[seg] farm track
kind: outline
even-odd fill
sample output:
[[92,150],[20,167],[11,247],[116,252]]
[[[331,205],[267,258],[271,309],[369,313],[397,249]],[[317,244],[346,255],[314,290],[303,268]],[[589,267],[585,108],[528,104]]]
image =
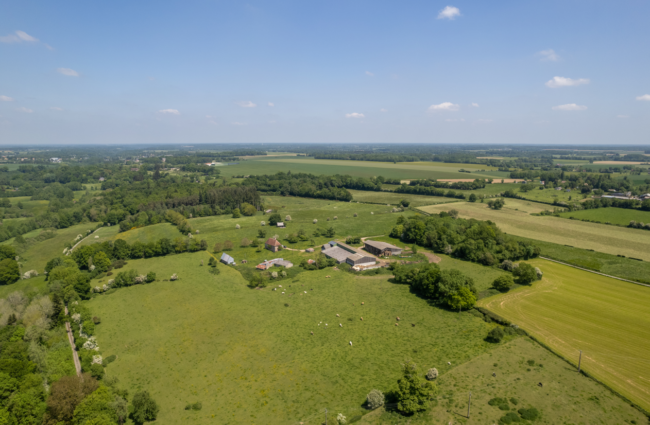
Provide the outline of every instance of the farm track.
[[[80,362],[76,348],[74,343],[74,339],[70,324],[69,322],[65,322],[66,331],[68,336],[68,340],[70,344],[73,356],[73,359],[77,375],[77,376],[81,376],[82,372]],[[65,306],[65,316],[69,315],[67,306]]]

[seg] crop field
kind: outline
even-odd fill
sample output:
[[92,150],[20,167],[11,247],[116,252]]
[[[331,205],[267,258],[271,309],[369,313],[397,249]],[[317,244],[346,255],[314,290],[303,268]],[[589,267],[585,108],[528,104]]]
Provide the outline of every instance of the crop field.
[[[574,424],[603,424],[644,423],[648,420],[641,412],[628,404],[598,383],[578,373],[564,361],[528,338],[517,338],[464,364],[459,365],[437,379],[439,390],[437,405],[427,412],[413,418],[405,417],[379,409],[363,417],[359,424],[364,425],[387,424],[395,425],[444,424],[471,424],[496,424],[507,412],[487,403],[495,397],[506,398],[511,409],[517,409],[534,407],[541,413],[541,417],[532,423],[543,425]],[[467,413],[468,394],[471,390],[472,396],[470,421],[464,418]],[[541,382],[543,387],[537,386]]]
[[647,353],[650,348],[650,312],[646,307],[650,301],[650,288],[620,281],[544,260],[538,259],[530,262],[544,271],[543,279],[529,287],[520,288],[503,295],[492,297],[479,301],[480,305],[516,323],[566,358],[577,364],[580,349],[583,353],[581,366],[584,370],[645,409],[650,411],[650,370]]
[[436,165],[413,165],[417,163],[390,163],[367,161],[321,160],[306,158],[257,158],[246,161],[242,161],[237,165],[224,166],[220,168],[223,176],[272,174],[290,171],[294,173],[300,172],[321,175],[347,174],[358,177],[365,177],[382,176],[387,178],[406,179],[422,179],[429,178],[433,179],[502,178],[508,178],[507,172],[490,171],[486,165],[474,170],[484,169],[488,171],[468,173],[458,171],[476,165],[468,164],[456,164],[430,163]]
[[589,220],[604,223],[610,223],[623,226],[627,226],[632,221],[647,223],[650,223],[650,212],[638,210],[618,208],[601,208],[597,209],[585,210],[561,213],[560,216],[567,218],[573,217],[582,220]]
[[[522,200],[513,200],[505,198],[505,207],[501,210],[493,210],[483,203],[471,203],[467,202],[454,204],[453,208],[459,211],[461,217],[493,221],[506,233],[533,239],[586,249],[591,249],[608,254],[619,255],[650,261],[650,239],[645,231],[633,229],[567,219],[550,216],[533,216],[526,212],[513,209],[509,205],[518,205]],[[433,205],[419,208],[430,213],[436,213],[451,209],[446,205]]]
[[[452,368],[446,364],[459,365],[492,349],[484,339],[491,325],[468,314],[460,314],[437,309],[411,293],[406,285],[391,284],[386,278],[365,279],[328,268],[320,271],[304,272],[261,290],[249,289],[236,268],[219,265],[221,273],[215,276],[199,265],[200,260],[208,261],[209,253],[203,252],[128,262],[124,269],[134,268],[141,272],[155,270],[160,280],[177,272],[180,279],[174,282],[162,281],[120,289],[89,301],[88,305],[102,320],[96,331],[101,353],[119,356],[107,369],[107,375],[117,376],[130,393],[143,389],[149,390],[161,407],[159,423],[211,423],[230,424],[321,423],[323,407],[353,417],[364,412],[361,406],[367,393],[374,388],[388,390],[395,387],[402,363],[407,357],[426,367],[437,367],[443,374]],[[183,410],[187,403],[201,401],[204,408],[199,412]],[[395,326],[395,316],[401,317],[400,326]]]
[[542,249],[541,255],[553,259],[585,268],[601,272],[610,275],[620,277],[625,279],[638,281],[650,284],[650,262],[644,261],[638,261],[631,259],[585,249],[578,248],[511,235],[515,239],[533,243]]
[[398,205],[401,201],[405,199],[409,201],[411,206],[417,207],[425,205],[459,202],[458,200],[453,198],[419,195],[385,192],[364,191],[354,190],[348,190],[353,196],[354,201],[382,204]]

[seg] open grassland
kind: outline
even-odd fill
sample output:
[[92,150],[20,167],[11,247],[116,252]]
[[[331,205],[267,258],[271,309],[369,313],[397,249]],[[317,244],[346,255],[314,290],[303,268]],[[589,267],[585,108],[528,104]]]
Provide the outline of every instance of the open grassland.
[[[411,293],[407,286],[389,283],[387,279],[362,279],[345,272],[328,269],[300,273],[297,277],[277,282],[284,287],[274,292],[271,287],[261,290],[251,290],[235,268],[219,265],[221,273],[215,276],[199,265],[200,260],[208,261],[209,253],[201,252],[153,259],[130,261],[126,268],[156,271],[160,280],[178,272],[180,279],[175,282],[158,282],[117,290],[89,301],[87,306],[103,320],[96,331],[102,354],[119,356],[107,369],[107,375],[117,376],[130,392],[147,388],[161,407],[159,423],[208,423],[231,424],[320,423],[324,406],[350,417],[363,413],[361,406],[367,393],[374,388],[390,389],[395,386],[401,363],[408,357],[424,367],[437,367],[443,374],[452,368],[446,364],[462,364],[492,348],[484,339],[490,325],[467,314],[454,313],[435,308]],[[199,412],[182,410],[187,403],[201,401],[204,408]],[[400,326],[395,326],[395,316],[401,316]]]
[[[565,219],[551,216],[532,216],[526,212],[510,209],[509,204],[517,205],[516,200],[505,199],[506,205],[502,210],[493,210],[483,203],[462,203],[454,204],[453,208],[459,211],[461,217],[493,221],[506,233],[538,240],[588,249],[615,255],[623,255],[650,261],[650,239],[645,231],[640,230]],[[432,214],[451,209],[446,205],[434,205],[419,208]]]
[[231,165],[220,168],[222,175],[228,177],[236,175],[251,175],[272,174],[289,171],[322,175],[346,174],[358,177],[365,177],[382,176],[387,178],[408,179],[424,179],[428,178],[435,179],[443,178],[450,179],[483,178],[507,178],[508,173],[489,170],[487,166],[482,166],[474,169],[485,169],[485,172],[475,172],[469,173],[457,172],[461,169],[466,169],[472,164],[454,164],[434,163],[422,165],[414,165],[418,163],[395,163],[367,161],[321,160],[309,158],[275,158],[269,159],[257,158],[246,161],[242,161],[237,165]]
[[584,370],[645,409],[650,411],[650,361],[647,354],[650,349],[650,311],[646,308],[650,301],[650,288],[620,281],[544,260],[539,259],[529,262],[544,272],[542,281],[536,282],[530,287],[523,287],[508,293],[478,301],[480,305],[516,323],[566,358],[577,364],[579,351],[583,351],[582,366]]
[[398,205],[403,200],[407,200],[410,202],[410,206],[419,206],[443,203],[449,203],[458,202],[458,200],[453,198],[419,195],[385,192],[364,191],[354,190],[348,190],[353,196],[354,201],[382,204]]
[[42,274],[37,277],[32,278],[28,279],[24,279],[19,280],[15,283],[10,285],[0,285],[0,298],[4,298],[11,293],[15,291],[22,291],[26,293],[35,292],[45,292],[45,288],[47,287],[47,283],[45,280],[45,275]]
[[426,162],[400,162],[397,164],[401,164],[413,166],[425,166],[442,168],[445,167],[452,169],[461,169],[475,171],[498,171],[498,167],[495,167],[481,164],[461,163],[448,163],[436,162],[430,161]]
[[511,235],[509,235],[516,239],[532,243],[541,248],[541,255],[553,259],[614,276],[630,280],[644,282],[650,284],[650,263],[645,261],[639,261],[604,253],[547,242]]
[[[395,413],[388,413],[381,409],[366,415],[359,423],[364,425],[431,424],[496,424],[507,412],[487,403],[496,397],[506,398],[511,409],[534,407],[540,411],[542,417],[532,423],[543,425],[573,424],[577,425],[643,423],[648,422],[646,417],[603,386],[579,373],[564,361],[528,338],[518,338],[453,369],[437,378],[439,393],[436,406],[429,411],[415,417],[402,417]],[[466,420],[468,395],[471,390],[472,396],[470,420]],[[517,400],[516,406],[510,399]],[[541,382],[543,387],[537,386]]]
[[567,218],[573,217],[582,220],[588,220],[625,226],[629,225],[630,221],[650,223],[650,212],[638,210],[618,208],[600,208],[598,209],[593,209],[561,213],[560,216]]

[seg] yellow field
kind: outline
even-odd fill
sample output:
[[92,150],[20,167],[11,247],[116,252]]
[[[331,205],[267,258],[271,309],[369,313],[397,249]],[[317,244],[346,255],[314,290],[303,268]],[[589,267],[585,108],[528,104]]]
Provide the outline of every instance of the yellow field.
[[[455,203],[452,208],[458,210],[461,217],[493,221],[506,233],[542,241],[588,249],[615,255],[621,255],[650,261],[650,239],[646,231],[567,219],[550,216],[531,216],[530,213],[536,213],[552,207],[547,205],[526,201],[512,199],[506,199],[506,206],[501,210],[492,210],[484,203]],[[434,213],[451,209],[449,205],[433,205],[419,208],[425,212]]]
[[647,307],[650,302],[650,288],[623,282],[541,259],[529,261],[545,273],[542,281],[536,282],[530,287],[523,287],[506,294],[495,296],[481,300],[478,304],[509,320],[523,328],[566,358],[577,364],[580,349],[582,353],[582,368],[587,372],[646,409],[650,410],[650,313]]

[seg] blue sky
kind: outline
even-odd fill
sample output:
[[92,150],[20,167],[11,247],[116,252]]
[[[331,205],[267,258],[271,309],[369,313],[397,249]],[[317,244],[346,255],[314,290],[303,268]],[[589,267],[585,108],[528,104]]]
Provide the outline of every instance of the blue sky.
[[650,1],[408,1],[358,0],[248,1],[100,1],[57,2],[4,2],[0,16],[0,144],[313,142],[318,143],[466,143],[647,144],[650,139]]

